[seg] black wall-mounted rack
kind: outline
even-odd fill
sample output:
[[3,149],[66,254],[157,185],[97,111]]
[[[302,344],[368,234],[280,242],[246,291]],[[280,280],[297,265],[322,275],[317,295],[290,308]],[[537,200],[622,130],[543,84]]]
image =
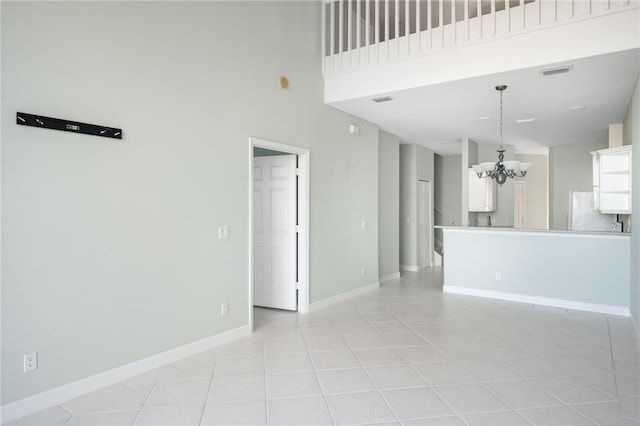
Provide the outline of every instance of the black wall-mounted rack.
[[30,126],[85,134],[116,139],[122,139],[122,129],[113,128],[109,127],[72,121],[18,112],[16,114],[16,123],[20,125]]

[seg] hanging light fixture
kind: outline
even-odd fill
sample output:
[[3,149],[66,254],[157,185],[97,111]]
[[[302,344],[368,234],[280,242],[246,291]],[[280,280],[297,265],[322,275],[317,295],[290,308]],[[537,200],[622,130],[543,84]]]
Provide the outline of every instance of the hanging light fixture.
[[498,154],[498,163],[489,162],[485,162],[472,166],[479,178],[490,178],[495,179],[497,183],[501,185],[506,182],[507,178],[524,177],[532,164],[518,161],[504,161],[503,134],[503,91],[508,87],[505,85],[500,85],[495,87],[500,94],[500,148],[497,150]]

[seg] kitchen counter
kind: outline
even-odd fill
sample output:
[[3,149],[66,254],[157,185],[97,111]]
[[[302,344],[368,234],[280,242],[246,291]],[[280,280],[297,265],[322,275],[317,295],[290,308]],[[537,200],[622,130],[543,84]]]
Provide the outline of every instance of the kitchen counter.
[[455,293],[494,298],[532,304],[544,305],[618,315],[628,316],[630,303],[630,233],[533,230],[491,227],[438,226],[443,232],[443,244],[444,292]]
[[500,232],[523,233],[534,233],[557,234],[586,235],[594,235],[620,237],[630,237],[632,233],[626,232],[612,232],[590,231],[553,230],[549,229],[527,229],[502,226],[493,226],[489,227],[485,226],[470,226],[448,225],[435,225],[434,229],[480,232],[495,231]]

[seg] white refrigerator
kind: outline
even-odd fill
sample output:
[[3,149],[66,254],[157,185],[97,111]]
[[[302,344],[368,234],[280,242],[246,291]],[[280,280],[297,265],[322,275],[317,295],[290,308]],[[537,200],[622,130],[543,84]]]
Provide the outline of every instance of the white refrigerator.
[[610,214],[603,214],[594,209],[593,192],[580,192],[570,191],[570,196],[567,220],[567,229],[575,231],[589,231],[612,232],[615,230],[616,220],[616,215]]

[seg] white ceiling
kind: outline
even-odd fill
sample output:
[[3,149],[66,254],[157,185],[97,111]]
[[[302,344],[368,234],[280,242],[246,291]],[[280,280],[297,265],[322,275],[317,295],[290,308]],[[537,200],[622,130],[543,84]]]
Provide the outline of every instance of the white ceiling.
[[[499,93],[494,87],[503,83],[509,87],[503,93],[504,113],[504,145],[513,145],[516,153],[546,154],[549,146],[608,142],[608,125],[622,122],[640,71],[640,50],[636,49],[559,64],[548,64],[542,66],[378,95],[370,97],[336,102],[332,106],[377,124],[384,130],[400,137],[402,143],[422,144],[441,155],[461,154],[461,138],[467,137],[481,144],[496,144],[499,137]],[[571,72],[544,77],[539,70],[560,65],[571,65]],[[376,104],[371,98],[389,94],[394,100]],[[535,123],[517,124],[517,119],[537,118]],[[572,110],[573,106],[584,106],[584,109]]]

